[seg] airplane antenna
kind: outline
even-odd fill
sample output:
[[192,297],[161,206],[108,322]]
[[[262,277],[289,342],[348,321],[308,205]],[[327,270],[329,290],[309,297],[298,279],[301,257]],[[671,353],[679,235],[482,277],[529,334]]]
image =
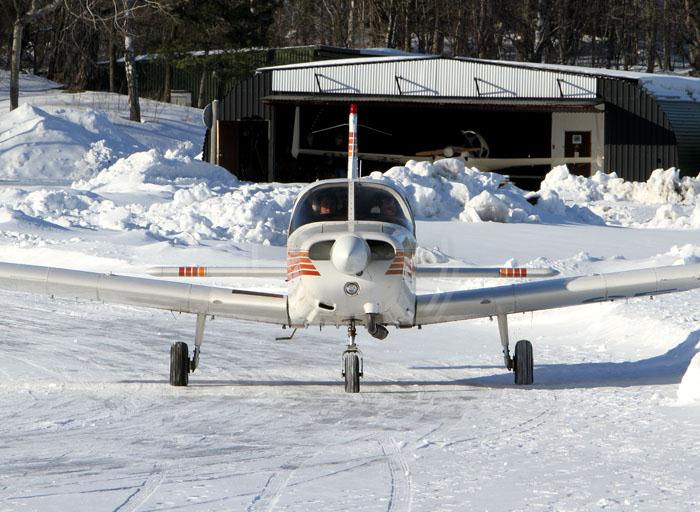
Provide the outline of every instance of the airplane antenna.
[[354,188],[358,173],[357,144],[357,105],[351,102],[349,115],[348,152],[348,212],[349,230],[354,232],[355,208],[354,200],[355,192]]
[[357,147],[357,105],[353,103],[350,105],[348,143],[348,179],[352,180],[357,178],[358,170]]

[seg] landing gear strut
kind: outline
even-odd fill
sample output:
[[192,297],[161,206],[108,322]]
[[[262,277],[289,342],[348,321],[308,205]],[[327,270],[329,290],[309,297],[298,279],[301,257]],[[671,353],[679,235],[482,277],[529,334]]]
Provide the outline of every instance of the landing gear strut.
[[171,345],[170,356],[170,384],[173,386],[187,386],[189,373],[194,372],[198,366],[201,348],[203,341],[206,318],[206,314],[198,313],[197,318],[195,340],[195,348],[191,360],[189,357],[189,352],[187,343],[181,342],[176,342]]
[[350,342],[343,354],[343,363],[342,374],[345,379],[345,391],[349,393],[358,393],[360,390],[360,379],[363,375],[363,361],[362,354],[355,342],[356,332],[355,322],[353,320],[348,327],[348,335]]
[[507,369],[514,371],[514,381],[516,385],[531,385],[534,381],[534,374],[533,351],[531,342],[527,340],[521,340],[516,343],[514,358],[511,358],[509,350],[509,342],[507,317],[504,313],[497,315],[500,339],[503,349],[504,362]]

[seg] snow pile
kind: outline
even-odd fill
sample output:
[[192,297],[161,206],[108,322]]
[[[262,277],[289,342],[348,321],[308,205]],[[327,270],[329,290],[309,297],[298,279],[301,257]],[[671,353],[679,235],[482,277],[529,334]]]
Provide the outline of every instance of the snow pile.
[[565,204],[556,191],[542,191],[532,205],[528,200],[528,195],[522,190],[504,181],[504,176],[494,173],[483,173],[473,168],[467,168],[461,159],[444,159],[434,162],[418,162],[411,160],[404,166],[396,166],[383,173],[375,172],[370,176],[375,179],[392,181],[400,186],[409,200],[417,219],[450,220],[457,219],[467,222],[493,221],[498,222],[564,222],[602,224],[603,220],[586,208]]
[[571,174],[565,166],[557,166],[547,174],[541,185],[540,194],[555,193],[569,205],[585,206],[603,218],[607,224],[620,226],[662,229],[700,229],[700,205],[697,200],[700,193],[700,177],[681,177],[678,169],[674,168],[654,170],[646,182],[630,182],[620,178],[614,173],[607,174],[599,172],[590,178]]
[[563,200],[578,203],[583,203],[595,201],[609,201],[613,202],[628,201],[651,204],[680,203],[694,201],[696,194],[700,187],[697,179],[686,177],[680,178],[678,169],[674,168],[654,170],[647,182],[630,182],[618,177],[616,173],[605,174],[599,171],[593,177],[585,177],[571,174],[564,165],[555,167],[547,174],[541,184],[540,192],[556,192]]
[[53,114],[25,103],[13,111],[0,117],[0,180],[66,181],[89,178],[117,158],[146,148],[122,129],[114,124],[105,113],[89,109],[77,110],[59,109]]
[[163,152],[155,149],[134,153],[124,158],[120,158],[112,165],[102,170],[86,180],[79,180],[73,184],[73,188],[101,192],[126,193],[136,191],[175,191],[177,187],[189,186],[199,182],[206,182],[209,186],[226,185],[233,185],[237,180],[223,168],[210,165],[199,160],[192,159],[188,154],[192,149],[191,143],[185,142],[175,149]]
[[171,201],[154,204],[143,215],[143,222],[153,234],[166,238],[175,238],[187,242],[191,241],[198,242],[205,238],[223,240],[228,239],[238,242],[249,242],[267,245],[285,245],[290,214],[295,199],[301,189],[300,185],[242,183],[223,193],[219,190],[213,190],[205,183],[201,183],[191,188],[178,190]]
[[697,403],[700,403],[700,351],[692,359],[682,379],[677,391],[678,403],[680,405],[689,405]]
[[[226,187],[201,180],[192,185],[177,187],[172,184],[157,190],[169,192],[163,201],[156,201],[149,205],[128,196],[125,202],[109,199],[88,191],[72,189],[15,190],[10,194],[0,194],[0,200],[5,206],[0,219],[15,224],[15,229],[22,229],[18,222],[39,224],[43,222],[64,228],[105,229],[122,231],[145,230],[156,238],[186,245],[197,244],[206,239],[278,245],[285,244],[290,210],[300,189],[300,185],[242,184]],[[135,185],[140,189],[141,183]]]

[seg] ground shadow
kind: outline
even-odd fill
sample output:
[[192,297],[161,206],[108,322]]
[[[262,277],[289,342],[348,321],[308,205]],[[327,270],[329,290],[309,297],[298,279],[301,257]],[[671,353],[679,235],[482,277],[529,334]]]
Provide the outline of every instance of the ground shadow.
[[[684,341],[664,354],[646,359],[627,362],[601,362],[535,365],[535,387],[551,389],[614,387],[624,387],[646,385],[679,384],[691,360],[698,351],[696,347],[700,339],[700,330],[691,333]],[[512,376],[505,378],[503,374],[466,379],[465,384],[494,387],[512,386]]]
[[[530,388],[545,389],[592,388],[605,387],[624,387],[646,385],[679,384],[691,360],[698,351],[696,347],[700,341],[700,330],[693,332],[681,343],[664,354],[643,360],[627,362],[602,362],[535,365],[535,384]],[[362,390],[369,393],[411,393],[449,391],[454,392],[456,387],[514,387],[513,375],[498,365],[461,365],[457,366],[413,366],[412,370],[499,369],[497,374],[472,378],[454,379],[440,379],[362,380]],[[226,379],[218,380],[193,378],[190,383],[191,388],[222,387],[342,387],[342,379],[333,380],[285,379]],[[118,381],[124,384],[169,384],[167,379],[132,379]]]

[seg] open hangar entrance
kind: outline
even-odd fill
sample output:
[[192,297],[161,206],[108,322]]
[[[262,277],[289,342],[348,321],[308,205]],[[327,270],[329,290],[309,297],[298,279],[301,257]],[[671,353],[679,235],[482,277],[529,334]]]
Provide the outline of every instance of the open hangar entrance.
[[[397,101],[390,98],[352,98],[358,105],[359,124],[358,144],[363,176],[375,171],[383,172],[395,165],[403,165],[408,159],[431,160],[467,149],[493,159],[548,159],[559,154],[563,157],[568,149],[572,156],[591,156],[592,143],[603,138],[590,127],[589,119],[599,113],[591,102],[570,102],[546,105],[522,102],[468,102],[461,99],[439,102],[417,97],[412,101]],[[273,96],[265,99],[272,107],[275,129],[273,139],[274,180],[279,181],[307,181],[346,176],[347,124],[349,97],[334,98]],[[551,169],[549,165],[523,165],[496,171],[510,176],[510,180],[525,188],[538,188],[541,179]],[[578,142],[580,147],[565,147],[566,136],[570,132],[580,135],[568,141]],[[577,173],[590,174],[590,165],[582,164]],[[481,149],[479,140],[485,141],[486,147]]]

